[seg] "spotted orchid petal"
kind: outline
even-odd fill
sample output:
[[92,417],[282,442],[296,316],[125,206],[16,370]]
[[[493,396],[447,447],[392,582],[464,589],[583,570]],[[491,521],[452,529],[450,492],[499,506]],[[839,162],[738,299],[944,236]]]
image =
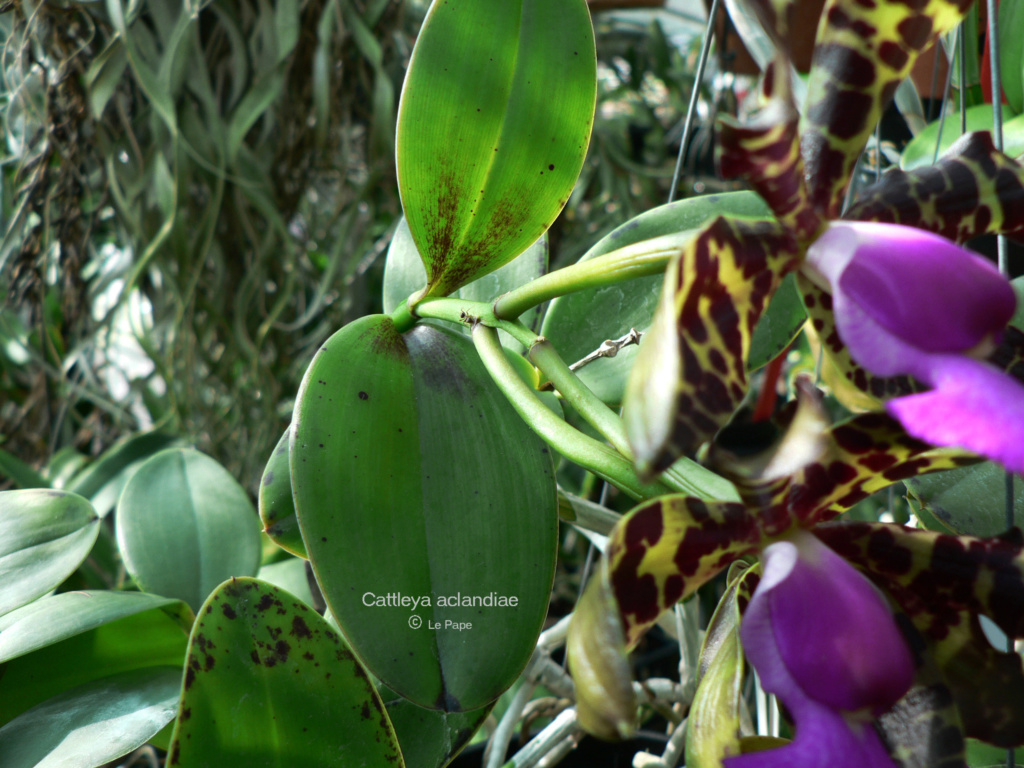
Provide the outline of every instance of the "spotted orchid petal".
[[795,721],[795,740],[786,747],[725,759],[725,768],[772,768],[792,765],[889,768],[895,765],[870,721],[896,703],[912,685],[915,667],[913,657],[882,594],[851,566],[807,532],[799,532],[794,538],[769,545],[762,554],[763,576],[743,618],[740,633],[747,658],[758,671],[764,689],[779,696]]
[[1015,471],[1024,471],[1024,385],[990,365],[970,358],[998,339],[1015,311],[1016,301],[1012,287],[989,262],[934,234],[895,225],[866,222],[836,222],[809,248],[807,264],[812,274],[830,285],[836,330],[854,361],[879,377],[909,375],[934,389],[889,401],[888,409],[912,435],[937,445],[961,446],[998,460]]

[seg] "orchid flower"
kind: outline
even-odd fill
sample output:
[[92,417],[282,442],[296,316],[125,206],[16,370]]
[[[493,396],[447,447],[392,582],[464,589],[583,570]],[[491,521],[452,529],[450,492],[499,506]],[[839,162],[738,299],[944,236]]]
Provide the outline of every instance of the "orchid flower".
[[832,294],[832,310],[837,331],[855,362],[879,377],[908,375],[934,389],[923,393],[898,397],[887,402],[887,409],[914,436],[936,445],[961,446],[1004,463],[1011,470],[1024,474],[1024,384],[983,360],[993,351],[1016,306],[1015,294],[1005,278],[987,261],[934,234],[891,224],[859,222],[834,222],[808,249],[804,271]]
[[761,554],[763,574],[743,617],[740,633],[747,658],[758,672],[763,689],[779,696],[795,721],[796,739],[785,747],[725,759],[725,768],[896,768],[872,723],[874,717],[890,709],[912,687],[916,663],[883,595],[868,580],[811,534],[801,530],[789,539],[770,544]]
[[[725,768],[843,765],[844,754],[859,765],[892,767],[889,748],[924,751],[936,760],[956,757],[966,735],[1004,746],[1024,743],[1024,674],[1019,657],[992,649],[979,625],[978,614],[986,614],[1011,637],[1024,637],[1024,540],[1019,533],[1001,538],[954,537],[892,524],[830,523],[841,512],[894,481],[923,472],[961,465],[967,457],[914,440],[887,414],[865,413],[830,427],[818,393],[805,381],[784,432],[769,448],[749,454],[750,434],[739,438],[745,455],[733,454],[722,434],[711,446],[705,463],[735,484],[741,501],[712,501],[683,496],[663,496],[640,504],[615,526],[598,570],[582,597],[568,635],[569,663],[577,688],[579,722],[589,731],[609,738],[630,734],[637,710],[626,655],[663,612],[738,559],[760,554],[765,580],[734,616],[744,650],[768,689],[777,693],[793,715],[797,735],[792,745],[746,755],[738,734],[710,739],[712,754],[687,762],[696,766],[717,765],[727,757]],[[721,710],[723,694],[705,693],[725,685],[720,674],[704,673],[690,715],[690,742],[730,721]],[[925,701],[932,718],[923,730],[905,727],[920,712],[907,703]],[[700,667],[715,666],[725,644],[708,639]],[[898,630],[892,612],[865,577],[884,593],[907,619]],[[902,629],[914,636],[914,662],[910,663]],[[893,725],[883,744],[872,732],[886,722]],[[929,752],[939,731],[944,729],[940,756]],[[731,676],[742,676],[742,665],[733,662]],[[915,694],[903,697],[913,676]],[[702,712],[701,696],[715,704]]]

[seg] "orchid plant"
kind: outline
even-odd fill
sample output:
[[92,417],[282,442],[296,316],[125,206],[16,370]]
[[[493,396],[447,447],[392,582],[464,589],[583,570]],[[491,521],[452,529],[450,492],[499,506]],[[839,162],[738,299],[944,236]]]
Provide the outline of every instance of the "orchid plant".
[[[996,150],[987,134],[969,134],[932,167],[887,173],[845,207],[850,179],[876,121],[919,53],[960,21],[969,3],[828,0],[802,115],[794,104],[785,53],[763,75],[760,107],[748,120],[722,119],[717,147],[722,175],[744,181],[753,191],[690,198],[643,214],[603,238],[578,263],[548,272],[546,230],[566,205],[585,161],[596,97],[594,33],[585,0],[435,0],[413,52],[398,115],[397,168],[404,213],[388,252],[382,312],[337,329],[309,363],[288,427],[266,465],[258,498],[264,532],[293,571],[285,590],[258,566],[257,530],[244,493],[207,457],[162,442],[103,461],[105,481],[75,479],[63,489],[0,495],[0,522],[18,520],[8,549],[0,546],[0,680],[0,752],[39,755],[40,744],[78,765],[98,765],[151,738],[168,747],[169,766],[283,764],[443,767],[480,730],[504,692],[519,685],[491,738],[489,765],[500,765],[517,712],[540,680],[559,696],[556,747],[573,746],[577,727],[611,740],[634,734],[641,709],[627,654],[664,613],[727,569],[724,593],[707,628],[697,667],[657,705],[685,704],[687,766],[730,768],[963,764],[965,737],[1009,747],[1024,744],[1024,673],[1019,656],[991,646],[981,616],[1012,639],[1024,638],[1024,539],[1018,529],[987,538],[838,517],[897,481],[969,467],[987,458],[1024,473],[1024,333],[1009,324],[1017,303],[1007,278],[961,245],[982,233],[1024,233],[1024,167]],[[806,327],[823,357],[824,383],[794,375],[791,399],[755,424],[748,412],[752,373]],[[608,535],[603,556],[570,618],[546,627],[561,523]],[[117,542],[106,542],[138,591],[67,589],[110,511],[117,517]],[[743,726],[746,660],[786,709],[793,739],[753,735]],[[92,701],[132,720],[130,738],[66,739],[64,721],[92,723]],[[755,1],[765,28],[782,41],[791,7]],[[623,516],[591,499],[595,480],[636,507]],[[101,666],[62,664],[69,648],[110,649]],[[766,319],[783,331],[771,344],[758,340]],[[550,657],[565,642],[571,678]],[[836,399],[858,412],[833,423]],[[318,616],[307,567],[328,610]]]

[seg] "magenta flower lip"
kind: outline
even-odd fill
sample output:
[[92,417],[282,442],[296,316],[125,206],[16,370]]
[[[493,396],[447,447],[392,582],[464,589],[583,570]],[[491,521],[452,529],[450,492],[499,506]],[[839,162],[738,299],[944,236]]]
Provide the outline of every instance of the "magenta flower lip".
[[884,597],[867,579],[810,533],[800,530],[790,539],[770,544],[762,554],[764,574],[745,613],[740,630],[745,653],[759,674],[764,690],[775,693],[788,708],[795,723],[795,741],[784,747],[727,759],[725,768],[772,768],[784,766],[890,767],[895,766],[870,721],[893,706],[910,689],[915,673],[915,662]]
[[806,268],[812,278],[827,282],[832,295],[836,329],[854,361],[872,373],[883,377],[910,375],[933,390],[889,401],[887,408],[911,435],[936,445],[963,447],[1001,462],[1013,471],[1024,472],[1024,384],[976,357],[990,351],[1016,310],[1016,297],[1009,283],[990,262],[937,235],[893,224],[836,221],[808,248]]

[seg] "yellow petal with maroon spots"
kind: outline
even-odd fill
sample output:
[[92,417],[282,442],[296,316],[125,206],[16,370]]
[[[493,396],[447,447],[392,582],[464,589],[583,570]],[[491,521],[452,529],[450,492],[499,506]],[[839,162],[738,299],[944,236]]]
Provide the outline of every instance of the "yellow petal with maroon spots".
[[906,172],[894,169],[887,172],[879,182],[866,189],[845,215],[844,219],[902,224],[932,232],[959,243],[990,233],[1017,235],[1024,233],[1024,168],[995,148],[989,132],[975,132],[963,136],[936,164]]
[[812,204],[829,219],[837,217],[856,162],[885,107],[892,98],[898,85],[906,78],[917,56],[941,34],[955,28],[973,0],[910,0],[906,2],[867,0],[827,0],[820,23],[801,129],[802,148]]
[[1024,745],[1024,673],[1019,656],[994,650],[984,635],[977,616],[984,613],[1012,638],[1024,638],[1024,538],[1016,527],[1000,537],[984,538],[948,535],[878,523],[851,523],[820,526],[814,532],[825,543],[867,574],[900,605],[930,648],[929,655],[936,661],[957,703],[967,734],[1004,746]]
[[670,466],[681,455],[691,454],[727,422],[747,392],[746,364],[753,329],[784,275],[796,266],[799,253],[794,239],[782,225],[774,221],[719,217],[709,224],[670,262],[652,326],[640,349],[627,386],[623,417],[638,471],[647,478]]
[[762,98],[765,105],[750,118],[741,122],[727,115],[719,119],[716,157],[721,175],[726,179],[741,178],[750,184],[769,205],[779,222],[792,232],[799,242],[806,245],[814,239],[824,225],[824,221],[810,203],[804,177],[798,129],[799,117],[794,105],[787,62],[781,59],[769,65],[762,81]]

